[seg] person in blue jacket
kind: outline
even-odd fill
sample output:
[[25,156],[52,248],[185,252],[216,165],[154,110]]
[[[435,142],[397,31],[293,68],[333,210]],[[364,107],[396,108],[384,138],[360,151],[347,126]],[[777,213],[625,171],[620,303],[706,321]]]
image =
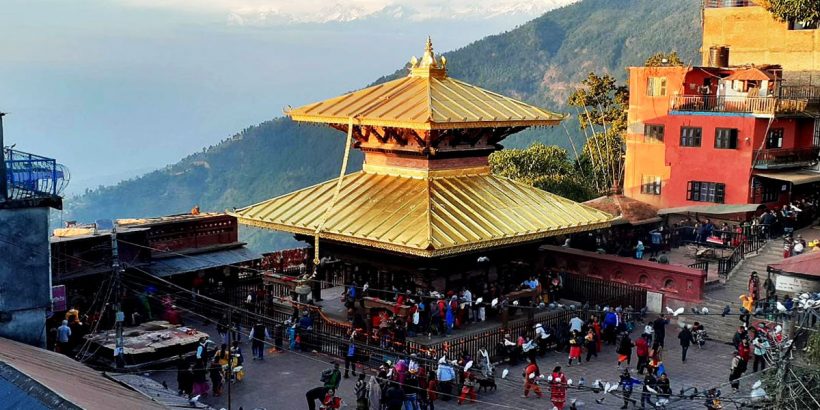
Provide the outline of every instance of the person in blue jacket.
[[641,381],[637,379],[632,377],[629,368],[625,368],[622,374],[621,373],[619,384],[622,390],[624,403],[621,409],[627,409],[629,406],[629,404],[634,401],[630,399],[634,386],[641,383]]

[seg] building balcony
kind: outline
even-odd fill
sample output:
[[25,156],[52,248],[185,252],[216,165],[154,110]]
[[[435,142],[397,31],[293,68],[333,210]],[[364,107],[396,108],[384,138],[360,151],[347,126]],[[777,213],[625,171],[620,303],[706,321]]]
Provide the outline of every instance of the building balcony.
[[60,202],[60,197],[69,180],[68,169],[53,159],[10,149],[4,149],[6,189],[5,197],[0,197],[0,203],[5,201],[12,202],[18,201],[39,202]]
[[809,105],[809,98],[750,97],[738,96],[690,95],[676,95],[671,98],[671,111],[692,112],[710,112],[739,113],[772,116],[779,115],[798,114],[806,111]]
[[765,149],[761,150],[755,155],[753,167],[756,169],[776,169],[812,166],[818,162],[818,155],[820,155],[820,146],[785,149]]

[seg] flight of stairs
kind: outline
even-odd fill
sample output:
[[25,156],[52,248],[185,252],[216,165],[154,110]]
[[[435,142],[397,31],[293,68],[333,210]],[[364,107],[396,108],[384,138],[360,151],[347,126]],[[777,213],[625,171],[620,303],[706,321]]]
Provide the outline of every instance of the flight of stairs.
[[[735,267],[723,285],[714,285],[707,287],[703,303],[696,306],[698,310],[703,307],[708,307],[710,316],[692,314],[691,309],[694,305],[686,307],[686,316],[684,321],[689,324],[697,320],[703,324],[710,339],[721,342],[730,342],[738,327],[741,323],[737,315],[741,305],[739,296],[747,292],[748,280],[752,271],[757,271],[762,287],[767,275],[767,265],[783,260],[782,249],[782,239],[773,239],[763,246],[756,255],[749,255]],[[727,304],[731,307],[731,314],[725,317],[719,316]],[[752,322],[756,321],[752,317]]]

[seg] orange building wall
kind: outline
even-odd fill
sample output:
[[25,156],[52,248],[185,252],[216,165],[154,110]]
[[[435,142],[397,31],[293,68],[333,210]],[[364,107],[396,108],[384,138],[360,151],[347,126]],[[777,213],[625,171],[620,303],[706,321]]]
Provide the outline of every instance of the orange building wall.
[[729,65],[762,64],[780,64],[785,71],[807,71],[820,70],[820,30],[788,30],[788,24],[776,21],[768,11],[758,6],[744,7],[708,8],[704,9],[702,60],[704,67],[709,63],[709,47],[714,46],[728,46],[730,50],[729,57]]
[[[670,168],[665,161],[665,145],[661,143],[644,142],[644,125],[665,121],[670,105],[670,98],[676,93],[683,94],[682,85],[687,69],[683,67],[628,67],[630,94],[626,140],[625,170],[624,177],[624,195],[653,205],[660,208],[665,207],[660,196],[641,194],[642,175],[660,176],[664,185],[670,178]],[[667,77],[667,94],[663,97],[655,97],[647,96],[647,77]],[[665,138],[669,138],[669,133],[667,129]]]

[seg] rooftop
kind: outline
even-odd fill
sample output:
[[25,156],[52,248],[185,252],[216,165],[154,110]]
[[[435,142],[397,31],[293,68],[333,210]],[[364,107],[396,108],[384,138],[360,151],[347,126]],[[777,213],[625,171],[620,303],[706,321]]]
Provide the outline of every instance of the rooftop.
[[593,208],[512,180],[490,174],[488,167],[434,172],[416,178],[400,175],[381,174],[367,167],[364,171],[345,175],[338,199],[329,210],[337,180],[332,180],[231,212],[242,224],[313,236],[322,223],[320,238],[372,247],[414,256],[433,257],[533,241],[557,235],[608,227],[612,216]]
[[449,77],[446,72],[447,60],[443,57],[436,57],[433,51],[432,42],[428,39],[425,51],[421,59],[411,58],[409,76],[322,101],[286,110],[286,114],[296,121],[335,124],[352,124],[429,130],[463,128],[509,127],[556,125],[564,116],[481,88]]
[[100,409],[166,409],[166,407],[141,394],[127,388],[96,371],[64,355],[0,337],[0,378],[3,382],[3,403],[14,408],[17,403],[32,409],[38,403],[44,408],[79,408],[91,410]]

